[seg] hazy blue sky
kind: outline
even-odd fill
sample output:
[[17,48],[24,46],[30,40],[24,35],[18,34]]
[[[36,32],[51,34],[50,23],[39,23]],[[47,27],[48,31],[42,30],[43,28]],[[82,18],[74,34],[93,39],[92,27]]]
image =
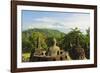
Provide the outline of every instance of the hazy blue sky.
[[78,27],[81,31],[85,33],[85,30],[88,29],[89,25],[90,27],[90,14],[86,13],[78,13],[72,12],[74,13],[70,12],[60,12],[48,11],[50,12],[46,11],[38,11],[26,10],[22,10],[22,19],[21,17],[22,21],[22,30],[25,30],[35,28],[46,28],[60,30],[58,31],[64,32],[66,33],[70,31],[71,27],[72,28]]

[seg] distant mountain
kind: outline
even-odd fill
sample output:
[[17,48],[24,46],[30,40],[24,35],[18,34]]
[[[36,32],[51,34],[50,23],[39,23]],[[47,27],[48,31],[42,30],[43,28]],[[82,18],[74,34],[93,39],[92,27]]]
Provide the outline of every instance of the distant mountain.
[[45,29],[33,28],[35,29],[29,29],[21,32],[23,33],[27,33],[25,34],[31,35],[33,31],[34,32],[39,32],[44,34],[48,37],[52,37],[59,38],[64,36],[66,34],[64,33],[63,33],[57,30],[49,29]]

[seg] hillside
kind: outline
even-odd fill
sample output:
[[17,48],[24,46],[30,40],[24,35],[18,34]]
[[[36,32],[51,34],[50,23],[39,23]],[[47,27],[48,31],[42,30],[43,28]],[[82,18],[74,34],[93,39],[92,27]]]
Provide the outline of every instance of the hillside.
[[64,33],[63,33],[57,30],[49,29],[43,29],[33,28],[35,29],[31,29],[23,31],[22,33],[27,33],[25,34],[31,35],[33,31],[34,32],[39,32],[44,34],[48,37],[52,37],[59,38],[64,36],[66,34]]

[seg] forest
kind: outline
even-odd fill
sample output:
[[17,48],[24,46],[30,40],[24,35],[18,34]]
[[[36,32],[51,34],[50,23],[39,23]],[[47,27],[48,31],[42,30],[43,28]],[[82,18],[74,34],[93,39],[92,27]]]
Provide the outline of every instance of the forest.
[[71,29],[71,31],[67,33],[64,33],[57,30],[49,29],[42,29],[38,28],[30,29],[23,31],[22,32],[22,56],[23,56],[25,60],[29,60],[30,54],[30,52],[36,48],[37,48],[37,40],[38,36],[40,40],[39,43],[42,45],[38,47],[45,49],[43,50],[48,50],[48,48],[52,45],[52,41],[50,41],[54,38],[56,38],[57,42],[57,46],[61,47],[60,48],[65,50],[66,51],[70,51],[73,45],[76,45],[77,41],[77,37],[79,41],[78,41],[82,48],[84,48],[87,60],[88,59],[90,58],[90,52],[89,54],[90,50],[90,31],[89,27],[86,31],[86,33],[81,32],[79,29],[80,28],[75,27],[77,28]]

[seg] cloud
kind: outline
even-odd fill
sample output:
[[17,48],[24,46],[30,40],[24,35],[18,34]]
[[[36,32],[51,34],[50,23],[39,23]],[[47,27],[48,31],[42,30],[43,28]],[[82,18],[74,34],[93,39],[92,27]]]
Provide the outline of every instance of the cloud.
[[65,25],[61,23],[64,22],[56,18],[46,17],[42,17],[44,18],[38,18],[33,20],[34,23],[30,26],[35,28],[37,27],[40,28],[63,28],[64,26]]
[[[67,32],[71,29],[69,28],[75,28],[76,27],[81,28],[79,29],[83,32],[85,32],[86,28],[87,30],[90,24],[90,20],[89,16],[90,18],[89,14],[73,14],[70,16],[71,15],[67,16],[66,15],[62,18],[58,17],[47,17],[45,16],[38,18],[33,19],[32,23],[27,26],[26,29],[37,28],[44,28],[55,29],[59,30],[63,32]],[[24,26],[23,30],[25,28]]]

